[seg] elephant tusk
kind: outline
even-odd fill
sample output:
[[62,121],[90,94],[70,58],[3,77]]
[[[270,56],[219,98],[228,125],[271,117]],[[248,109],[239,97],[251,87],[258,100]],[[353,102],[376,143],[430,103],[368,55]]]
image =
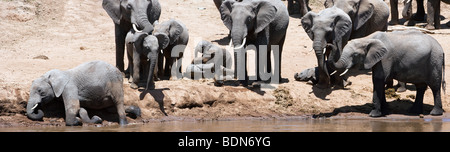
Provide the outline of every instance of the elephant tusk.
[[314,50],[314,48],[311,48],[310,52]]
[[323,51],[323,54],[327,53],[326,52],[326,46]]
[[334,75],[337,71],[335,69],[330,75],[330,76]]
[[243,48],[246,42],[246,38],[244,38],[243,42],[240,46],[233,48],[235,49],[239,49]]
[[232,40],[231,38],[228,46],[228,49],[232,49],[233,48],[232,45]]
[[346,69],[344,72],[339,75],[340,76],[342,76],[347,73],[349,69]]
[[34,110],[38,105],[39,104],[35,104],[31,109],[32,110]]
[[132,26],[135,31],[135,32],[140,33],[143,31],[137,29],[136,24],[132,24]]

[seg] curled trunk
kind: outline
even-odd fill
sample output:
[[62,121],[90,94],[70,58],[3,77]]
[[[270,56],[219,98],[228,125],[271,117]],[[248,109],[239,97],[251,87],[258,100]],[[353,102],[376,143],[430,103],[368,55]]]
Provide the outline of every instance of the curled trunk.
[[[32,120],[42,120],[42,119],[44,115],[43,111],[39,109],[35,109],[38,107],[38,102],[34,102],[35,98],[30,97],[30,101],[29,99],[26,110],[27,114],[27,117]],[[38,111],[37,112],[37,113],[34,112]]]

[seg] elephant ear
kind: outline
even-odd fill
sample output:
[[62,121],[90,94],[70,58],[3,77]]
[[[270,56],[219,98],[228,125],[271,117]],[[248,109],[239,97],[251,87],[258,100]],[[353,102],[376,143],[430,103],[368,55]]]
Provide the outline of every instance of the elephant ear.
[[305,14],[301,20],[301,24],[307,34],[311,40],[314,40],[314,35],[312,30],[313,24],[313,19],[317,16],[318,16],[317,14],[311,11],[306,14]]
[[259,2],[254,2],[254,4],[256,7],[256,26],[255,33],[258,33],[265,29],[275,18],[277,12],[277,8],[273,5],[266,1],[257,1]]
[[148,34],[144,32],[137,32],[139,33],[135,33],[132,38],[132,42],[133,42],[135,47],[139,50],[141,50],[142,46],[143,46],[143,42],[144,38],[148,36]]
[[224,2],[221,5],[219,10],[221,15],[221,18],[226,27],[230,30],[232,29],[232,18],[231,20],[232,5],[233,5],[235,1],[233,0],[228,0]]
[[362,43],[365,44],[366,44],[365,53],[366,51],[366,57],[364,61],[364,67],[365,69],[369,69],[371,68],[382,59],[388,53],[388,49],[385,47],[384,43],[379,40],[375,39],[371,39],[367,40],[367,43]]
[[121,16],[122,18],[121,13],[120,7],[121,3],[120,0],[103,0],[102,5],[103,8],[111,18],[115,24],[120,24]]
[[325,0],[324,4],[325,8],[329,8],[333,6],[334,4],[334,0]]
[[174,44],[177,41],[181,34],[184,30],[183,26],[178,22],[174,20],[172,20],[172,21],[169,28],[169,33],[168,35],[170,39],[170,44]]
[[353,24],[353,29],[356,30],[357,30],[369,20],[372,16],[374,12],[374,5],[367,0],[361,0],[359,3],[359,8],[356,14]]
[[347,14],[342,11],[343,12],[338,12],[336,16],[334,22],[334,26],[335,24],[333,31],[334,31],[334,35],[336,40],[341,40],[343,36],[349,33],[351,33],[352,27],[352,22],[350,18]]
[[47,73],[47,77],[49,81],[49,83],[53,90],[56,97],[60,97],[62,93],[63,92],[65,87],[69,81],[70,77],[70,75],[63,71],[59,70],[52,70]]
[[165,49],[169,44],[170,40],[168,35],[160,33],[158,34],[154,34],[154,35],[158,40],[159,45],[161,49]]

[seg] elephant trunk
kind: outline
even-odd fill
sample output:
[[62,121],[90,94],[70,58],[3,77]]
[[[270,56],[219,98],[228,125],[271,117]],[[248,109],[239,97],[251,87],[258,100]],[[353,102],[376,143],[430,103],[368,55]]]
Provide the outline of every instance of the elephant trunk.
[[[137,32],[149,33],[151,34],[153,32],[154,28],[153,26],[148,19],[147,15],[141,15],[138,19],[136,24],[134,24],[132,25],[134,30]],[[139,30],[136,26],[137,26],[143,30]]]
[[38,97],[30,96],[30,98],[27,105],[26,109],[27,117],[32,120],[42,120],[42,119],[44,115],[43,111],[39,109],[37,109],[37,113],[35,113],[36,109],[38,106],[40,101],[40,97]]
[[313,44],[313,48],[315,51],[316,56],[317,58],[318,64],[320,71],[324,72],[327,76],[328,74],[327,67],[324,65],[326,65],[325,62],[326,44],[327,43],[320,41],[314,41]]
[[150,61],[149,72],[147,80],[147,83],[146,90],[151,90],[155,89],[154,79],[153,78],[155,73],[154,69],[155,71],[155,66],[158,66],[156,65],[158,58],[158,53],[159,55],[158,51],[154,51],[156,52],[151,52],[148,57]]

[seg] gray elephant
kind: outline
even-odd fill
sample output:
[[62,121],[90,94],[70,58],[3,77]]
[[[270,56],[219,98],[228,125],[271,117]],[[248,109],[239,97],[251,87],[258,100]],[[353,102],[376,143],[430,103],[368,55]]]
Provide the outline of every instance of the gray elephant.
[[[376,31],[386,31],[388,26],[387,22],[389,15],[389,7],[381,0],[326,0],[324,4],[326,9],[321,11],[319,14],[312,12],[307,13],[302,19],[302,26],[310,38],[313,42],[313,48],[315,51],[318,62],[320,78],[318,83],[316,86],[320,88],[326,88],[330,87],[330,77],[325,64],[326,58],[330,53],[330,49],[326,47],[329,44],[335,45],[339,53],[337,53],[335,58],[339,58],[342,49],[350,39],[358,38],[366,36]],[[335,87],[343,87],[347,84],[340,76],[332,76],[335,81]]]
[[[156,37],[143,32],[134,33],[131,30],[126,37],[127,53],[129,57],[130,73],[131,73],[129,81],[131,89],[137,89],[140,82],[147,82],[145,87],[151,89],[155,88],[154,84],[154,80],[156,76],[157,68],[155,68],[158,57],[160,53],[159,45],[158,41]],[[154,71],[150,80],[149,71]],[[149,61],[146,60],[149,59]]]
[[[241,2],[236,2],[233,0],[228,0],[223,2],[220,8],[221,18],[226,27],[231,31],[231,40],[230,44],[234,45],[234,53],[235,77],[237,77],[244,86],[248,86],[248,75],[247,75],[245,46],[250,45],[256,46],[256,54],[257,58],[256,63],[257,66],[265,66],[268,73],[271,71],[272,75],[277,76],[276,78],[272,77],[272,80],[275,79],[281,80],[281,59],[283,47],[289,22],[289,17],[286,6],[280,0],[245,0]],[[270,52],[272,51],[271,45],[278,45],[279,49],[279,54],[275,60],[275,61],[279,61],[279,64],[274,66],[275,68],[273,72],[271,68]],[[260,44],[264,47],[267,46],[267,65],[260,64],[259,54],[262,53],[260,49]],[[259,81],[261,76],[260,68],[256,68],[257,78]],[[243,71],[237,70],[239,69],[243,69]]]
[[[189,39],[189,34],[188,29],[181,21],[173,19],[168,20],[170,21],[166,21],[159,24],[155,25],[155,29],[153,35],[158,39],[159,47],[162,51],[164,56],[158,56],[158,76],[162,75],[166,77],[170,77],[170,80],[180,79],[182,77],[181,72],[181,58],[183,57],[183,53],[188,43]],[[164,69],[163,68],[163,57],[165,58]],[[175,65],[177,67],[171,67]]]
[[372,117],[379,117],[387,114],[388,107],[386,102],[384,85],[386,80],[393,79],[404,82],[415,84],[417,90],[415,101],[409,112],[416,113],[423,113],[423,101],[424,93],[428,85],[431,89],[434,97],[434,107],[430,113],[432,115],[442,115],[443,113],[441,98],[441,86],[445,94],[445,70],[444,53],[442,47],[435,39],[430,36],[414,30],[408,31],[394,32],[389,33],[381,32],[377,32],[363,38],[352,40],[346,45],[340,58],[337,62],[333,62],[332,65],[339,73],[344,73],[353,67],[363,66],[367,69],[372,69],[373,93],[373,97],[374,109],[368,114]]
[[84,63],[72,69],[66,71],[56,70],[51,70],[33,81],[30,91],[30,96],[26,107],[27,117],[33,120],[41,120],[45,114],[43,112],[39,107],[45,106],[46,103],[58,101],[56,99],[62,99],[65,107],[65,116],[66,125],[70,126],[82,124],[77,116],[79,114],[83,122],[88,123],[98,123],[102,121],[98,116],[94,116],[91,120],[88,116],[87,111],[83,108],[95,109],[116,108],[119,116],[120,125],[127,125],[126,114],[124,113],[128,112],[140,117],[140,108],[132,106],[126,107],[125,108],[124,103],[123,80],[121,72],[115,67],[103,61],[93,61],[91,62]]
[[306,13],[310,11],[312,9],[307,5],[309,4],[309,0],[288,0],[288,11],[290,15],[298,13],[300,14],[300,17],[303,17]]
[[319,68],[317,67],[313,67],[315,68],[309,68],[305,70],[304,70],[300,73],[295,73],[294,78],[298,81],[304,81],[309,82],[309,81],[313,84],[317,84],[319,76]]
[[[130,56],[132,56],[132,63],[128,63],[132,65],[132,79],[131,88],[137,89],[142,74],[147,78],[146,90],[151,90],[155,88],[154,81],[155,78],[160,78],[157,76],[162,76],[162,72],[164,72],[164,76],[168,76],[172,79],[181,78],[181,60],[178,61],[182,56],[189,39],[188,30],[184,24],[176,20],[173,19],[156,25],[152,36],[145,32],[136,32],[130,31],[128,34],[126,39],[128,48],[127,51]],[[144,70],[148,69],[148,75],[144,75],[139,71],[143,69]],[[175,61],[176,65],[175,65],[178,71],[172,70]],[[165,67],[163,70],[163,60],[165,56]],[[148,64],[145,59],[150,59]],[[141,67],[144,66],[144,69]]]
[[[195,48],[195,53],[202,53],[201,57],[194,58],[191,63],[186,70],[186,75],[187,73],[189,78],[195,76],[195,73],[201,73],[202,76],[206,78],[214,78],[216,86],[222,86],[224,83],[225,77],[232,75],[234,71],[231,68],[232,61],[231,54],[226,50],[205,40],[200,41]],[[207,73],[208,72],[212,75],[208,75]]]
[[122,72],[128,73],[124,71],[124,59],[125,39],[126,35],[133,27],[137,31],[142,30],[142,32],[151,33],[154,28],[152,24],[160,18],[161,11],[161,7],[158,0],[103,0],[102,5],[104,9],[114,22],[115,30],[116,59],[116,67]]

